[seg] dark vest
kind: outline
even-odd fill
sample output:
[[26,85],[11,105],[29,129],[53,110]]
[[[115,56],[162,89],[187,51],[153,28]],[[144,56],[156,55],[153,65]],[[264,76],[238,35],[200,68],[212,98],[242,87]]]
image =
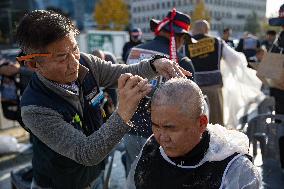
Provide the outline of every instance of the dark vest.
[[[95,131],[103,124],[99,103],[101,102],[91,104],[91,99],[94,103],[93,97],[99,93],[99,87],[91,71],[85,76],[82,86],[77,82],[80,88],[81,103],[83,108],[83,115],[80,115],[79,111],[66,101],[63,98],[47,88],[38,78],[35,73],[24,94],[21,102],[21,106],[33,105],[50,108],[56,111],[62,115],[65,121],[73,125],[75,129],[79,130],[87,136],[91,135]],[[87,186],[99,175],[104,166],[103,162],[94,166],[85,166],[55,152],[42,142],[41,140],[31,133],[33,140],[33,152],[34,154],[32,163],[33,165],[33,176],[38,185],[42,187],[77,189],[83,188]],[[80,63],[87,67],[87,66],[81,55]]]
[[197,82],[198,86],[222,85],[222,78],[220,70],[220,62],[222,54],[222,41],[219,39],[212,37],[211,37],[204,35],[197,35],[193,36],[198,42],[194,44],[190,44],[186,45],[186,55],[191,59],[195,69],[195,79]]
[[198,167],[190,169],[178,167],[171,164],[164,159],[160,153],[159,145],[153,136],[145,145],[142,151],[141,156],[136,167],[134,178],[136,189],[185,189],[189,188],[200,189],[214,189],[220,188],[222,181],[222,177],[227,166],[230,161],[239,154],[236,153],[221,161],[207,162]]

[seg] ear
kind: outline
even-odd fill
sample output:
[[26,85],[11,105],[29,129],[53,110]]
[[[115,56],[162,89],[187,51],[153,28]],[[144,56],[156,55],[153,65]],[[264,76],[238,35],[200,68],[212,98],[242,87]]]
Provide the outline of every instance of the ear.
[[37,63],[33,61],[26,61],[25,64],[28,68],[34,71],[37,71],[38,70]]
[[208,117],[206,115],[202,114],[199,119],[199,128],[201,133],[203,133],[206,129],[208,122]]

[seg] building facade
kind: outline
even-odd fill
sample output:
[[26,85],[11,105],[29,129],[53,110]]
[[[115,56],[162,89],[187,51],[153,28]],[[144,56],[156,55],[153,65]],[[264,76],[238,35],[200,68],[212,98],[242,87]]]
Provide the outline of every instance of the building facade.
[[[244,31],[244,27],[247,17],[255,11],[259,19],[264,19],[266,11],[266,0],[207,0],[203,0],[206,8],[211,18],[211,28],[213,31],[221,33],[225,27],[231,27],[235,35],[239,35]],[[186,13],[192,16],[194,10],[196,5],[200,0],[131,0],[130,4],[132,17],[131,20],[132,26],[139,27],[141,28],[146,38],[150,38],[152,35],[150,30],[149,23],[150,19],[154,18],[160,20],[166,16],[168,11],[174,7],[179,11]]]
[[97,0],[35,0],[35,1],[40,9],[44,9],[49,8],[51,7],[60,9],[73,19],[79,29],[82,30],[89,27],[94,27],[94,24],[93,13]]

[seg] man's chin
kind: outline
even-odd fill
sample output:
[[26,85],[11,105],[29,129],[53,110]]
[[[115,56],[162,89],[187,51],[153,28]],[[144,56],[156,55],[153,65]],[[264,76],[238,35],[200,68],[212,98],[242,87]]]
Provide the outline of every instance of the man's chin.
[[71,75],[68,77],[68,82],[71,82],[69,83],[76,81],[78,78],[78,73]]
[[178,157],[178,155],[174,152],[175,151],[170,148],[164,148],[163,146],[163,149],[166,155],[169,157],[173,158]]

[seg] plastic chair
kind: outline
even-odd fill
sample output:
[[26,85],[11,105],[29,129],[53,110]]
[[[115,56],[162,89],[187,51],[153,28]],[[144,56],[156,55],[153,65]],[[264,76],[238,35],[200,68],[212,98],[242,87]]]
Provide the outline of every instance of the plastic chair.
[[246,132],[247,128],[247,124],[249,121],[250,120],[256,116],[258,116],[260,114],[272,114],[275,109],[275,101],[274,97],[268,96],[266,96],[264,100],[258,105],[257,109],[253,110],[251,113],[247,114],[246,114],[239,119],[239,123],[241,124],[240,131],[245,132]]
[[255,157],[257,153],[257,140],[258,142],[259,140],[261,149],[263,162],[264,161],[268,159],[273,159],[279,161],[279,141],[280,137],[284,137],[284,115],[276,114],[278,115],[266,114],[261,114],[251,119],[248,123],[247,134],[251,143],[253,144],[253,156]]
[[262,162],[263,162],[262,166],[258,167],[257,166],[258,170],[262,177],[262,184],[263,188],[283,188],[284,184],[283,173],[283,168],[281,168],[280,162],[279,158],[283,156],[283,144],[280,144],[282,148],[280,152],[279,143],[283,142],[284,136],[284,115],[261,114],[255,117],[249,121],[247,133],[251,143],[253,143],[253,150],[254,158],[256,155],[257,145],[257,141],[259,141],[262,154]]
[[275,109],[275,101],[274,97],[269,96],[265,96],[267,97],[258,105],[258,114],[268,114],[266,113],[272,114],[272,113]]

